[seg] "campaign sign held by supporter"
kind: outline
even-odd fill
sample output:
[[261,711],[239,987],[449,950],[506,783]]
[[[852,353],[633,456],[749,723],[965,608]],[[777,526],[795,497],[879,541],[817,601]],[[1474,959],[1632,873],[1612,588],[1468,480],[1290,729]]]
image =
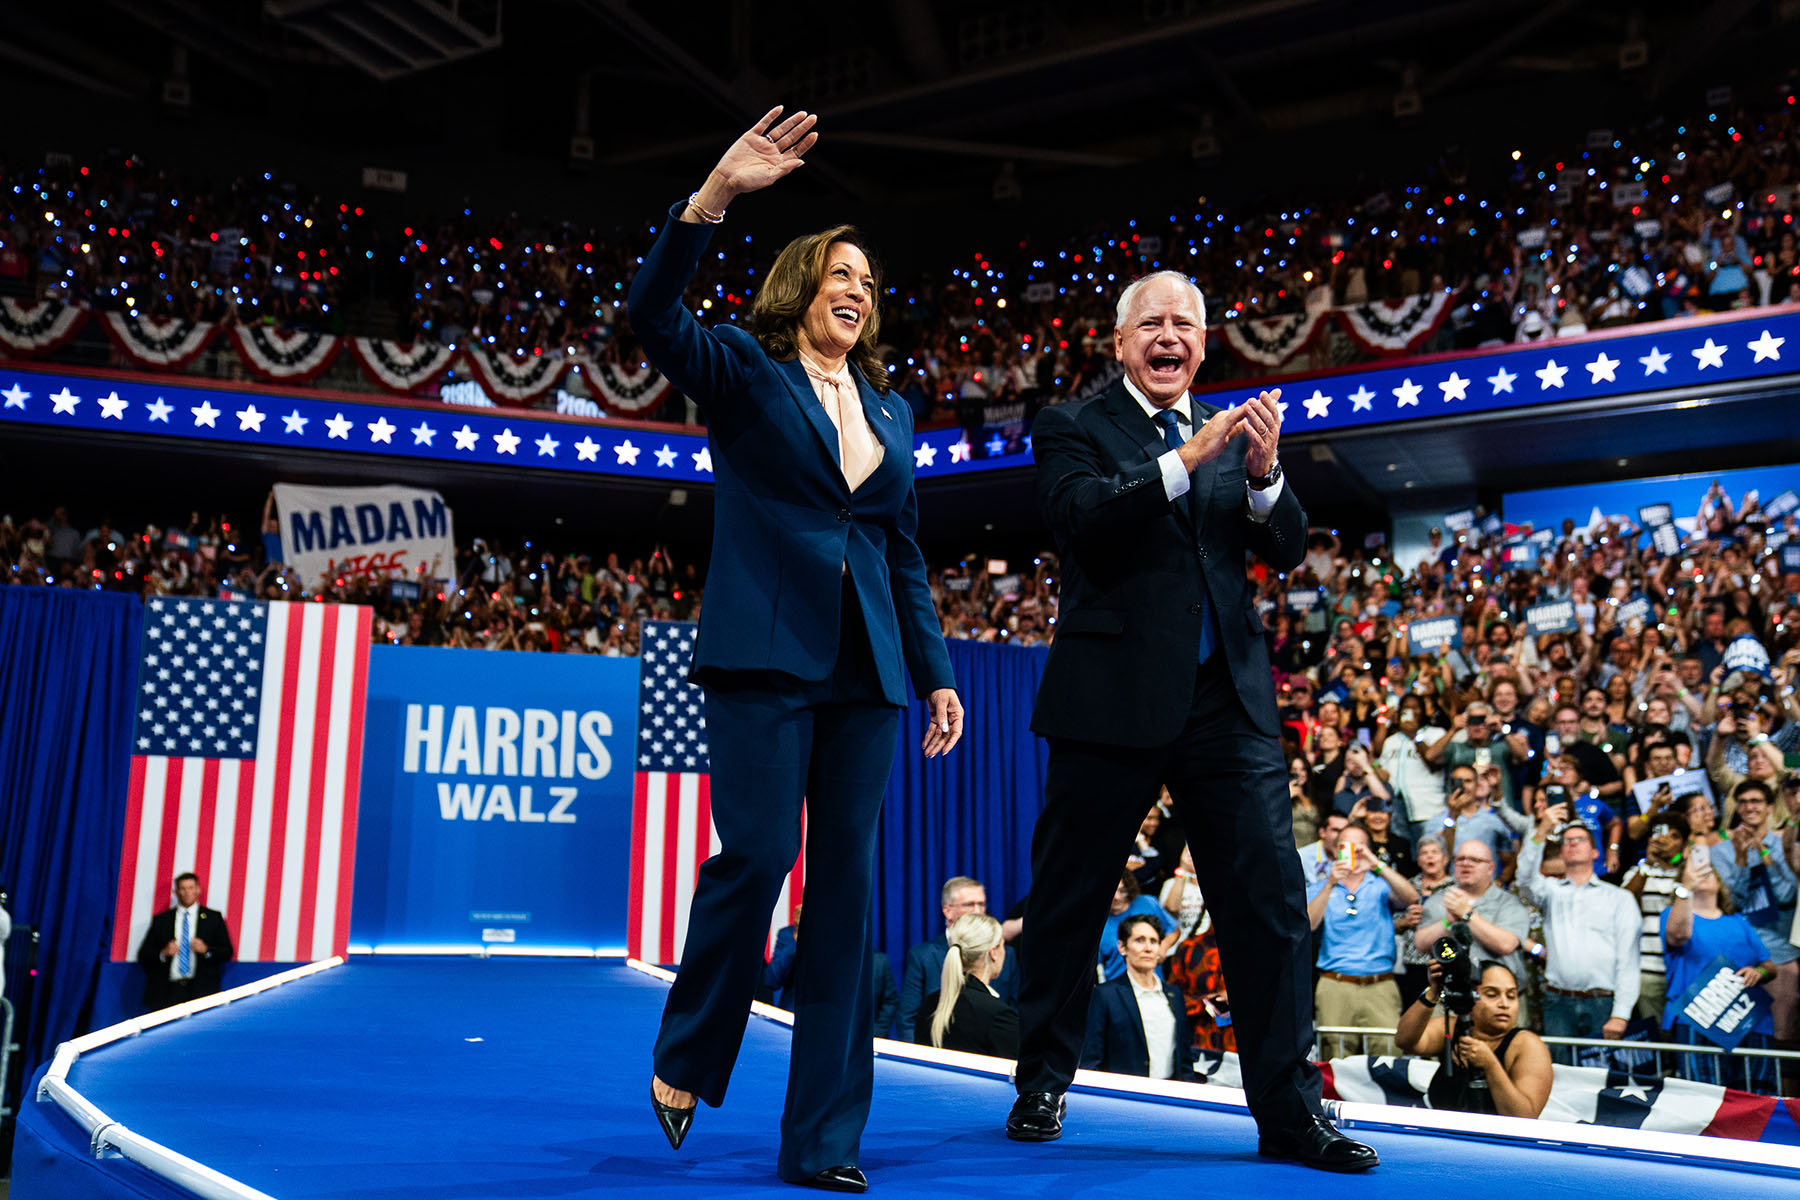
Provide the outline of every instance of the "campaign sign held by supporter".
[[1765,678],[1770,678],[1770,661],[1768,651],[1757,638],[1749,634],[1742,634],[1727,645],[1722,661],[1727,676],[1738,671],[1751,671]]
[[1638,507],[1639,524],[1646,529],[1673,524],[1673,509],[1667,502]]
[[1319,606],[1322,600],[1321,593],[1316,589],[1288,589],[1285,594],[1285,608],[1290,613],[1308,613]]
[[1633,784],[1633,797],[1640,815],[1650,812],[1658,792],[1665,787],[1669,789],[1671,802],[1679,808],[1682,797],[1695,793],[1703,794],[1717,809],[1717,801],[1706,771],[1697,768],[1676,771],[1669,775],[1640,780]]
[[356,881],[350,935],[352,945],[513,946],[622,950],[626,945],[639,659],[376,645],[370,650]]
[[1651,605],[1649,599],[1641,594],[1630,598],[1619,606],[1615,623],[1622,628],[1632,621],[1648,623],[1651,615]]
[[1784,544],[1780,549],[1780,569],[1783,574],[1795,574],[1800,573],[1800,544]]
[[1559,600],[1532,606],[1524,611],[1529,634],[1534,637],[1572,632],[1578,628],[1578,621],[1573,600]]
[[1508,570],[1531,570],[1537,567],[1539,559],[1537,546],[1528,540],[1506,544],[1502,550],[1502,561]]
[[1442,617],[1416,620],[1409,624],[1407,630],[1409,654],[1414,655],[1428,654],[1441,648],[1460,649],[1462,644],[1461,623],[1458,617]]
[[1717,957],[1696,976],[1693,984],[1678,1000],[1678,1021],[1691,1026],[1709,1041],[1727,1050],[1734,1049],[1771,1011],[1771,998],[1763,987],[1746,988],[1736,969],[1723,957]]
[[1787,489],[1771,499],[1763,508],[1764,515],[1772,521],[1778,521],[1789,514],[1800,510],[1800,494],[1793,489]]
[[1477,516],[1473,509],[1465,509],[1446,514],[1442,521],[1443,529],[1453,533],[1461,533],[1474,525]]
[[438,492],[399,486],[361,487],[317,487],[277,483],[273,489],[287,562],[309,586],[351,575],[443,579],[455,572],[453,515]]
[[1665,557],[1672,557],[1680,553],[1681,545],[1681,535],[1677,527],[1669,524],[1655,526],[1651,531],[1652,546],[1657,553]]

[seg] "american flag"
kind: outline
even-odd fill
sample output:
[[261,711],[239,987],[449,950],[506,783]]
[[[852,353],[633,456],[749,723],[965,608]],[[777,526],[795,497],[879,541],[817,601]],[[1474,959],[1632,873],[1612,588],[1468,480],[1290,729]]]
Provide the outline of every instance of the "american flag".
[[[720,848],[711,817],[711,779],[702,690],[687,681],[697,630],[695,623],[646,621],[641,624],[640,684],[628,941],[629,955],[652,963],[677,964],[685,940],[689,907],[700,865]],[[802,898],[805,847],[787,878],[771,920],[770,935],[793,920]]]
[[240,961],[309,961],[344,953],[348,937],[371,611],[357,606],[161,597],[148,601],[141,646],[127,811],[112,949],[114,960],[130,960],[154,913],[171,905],[173,876],[191,870],[201,877],[204,904],[225,914]]

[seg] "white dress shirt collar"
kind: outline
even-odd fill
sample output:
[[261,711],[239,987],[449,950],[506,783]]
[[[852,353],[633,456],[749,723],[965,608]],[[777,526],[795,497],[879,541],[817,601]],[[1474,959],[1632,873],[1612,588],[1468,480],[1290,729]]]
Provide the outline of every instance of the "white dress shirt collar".
[[[1123,376],[1122,381],[1127,391],[1149,418],[1154,421],[1158,412],[1163,411],[1151,402],[1132,382],[1128,376]],[[1167,407],[1175,411],[1182,422],[1186,423],[1191,430],[1194,426],[1191,408],[1191,396],[1185,392],[1173,404]]]

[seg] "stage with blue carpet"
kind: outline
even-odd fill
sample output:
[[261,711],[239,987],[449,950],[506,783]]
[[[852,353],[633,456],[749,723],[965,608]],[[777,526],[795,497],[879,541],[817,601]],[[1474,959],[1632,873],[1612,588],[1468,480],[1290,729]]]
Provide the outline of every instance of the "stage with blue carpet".
[[[773,1177],[778,1120],[784,1096],[789,1030],[778,1022],[753,1016],[726,1106],[702,1111],[682,1152],[669,1151],[648,1105],[649,1052],[667,985],[616,960],[363,958],[88,1051],[68,1071],[67,1082],[113,1121],[261,1192],[284,1199],[471,1200],[632,1192],[677,1198],[797,1193]],[[1652,1186],[1669,1195],[1707,1195],[1800,1182],[1800,1170],[1357,1125],[1356,1136],[1377,1146],[1383,1165],[1368,1176],[1336,1177],[1258,1158],[1253,1122],[1226,1103],[1073,1091],[1065,1138],[1043,1146],[1009,1142],[1001,1131],[1013,1092],[1003,1078],[884,1056],[860,1163],[879,1196],[1045,1197],[1205,1193],[1236,1198],[1296,1190],[1399,1200],[1494,1190],[1592,1195]],[[33,1200],[190,1196],[121,1157],[94,1158],[86,1131],[32,1090],[22,1107],[14,1165],[13,1194]]]

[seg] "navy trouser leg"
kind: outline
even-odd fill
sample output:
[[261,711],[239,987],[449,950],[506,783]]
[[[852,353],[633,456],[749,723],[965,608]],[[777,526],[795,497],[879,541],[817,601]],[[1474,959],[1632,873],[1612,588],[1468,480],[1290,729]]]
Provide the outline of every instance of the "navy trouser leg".
[[1125,748],[1051,738],[1046,781],[1046,804],[1033,835],[1030,890],[1027,897],[1019,956],[1021,967],[1019,1002],[1021,1041],[1014,1079],[1018,1092],[1064,1092],[1073,1078],[1086,1035],[1088,1004],[1095,983],[1099,940],[1135,834],[1157,796],[1161,778],[1162,751]]
[[772,909],[799,854],[802,796],[813,743],[813,714],[795,707],[792,696],[768,689],[706,689],[706,719],[712,771],[711,808],[721,850],[702,865],[691,905],[680,970],[669,993],[654,1053],[655,1073],[665,1082],[716,1107],[723,1102],[761,974]]
[[1223,974],[1229,991],[1248,1107],[1262,1129],[1289,1127],[1321,1111],[1322,1078],[1308,1056],[1313,1040],[1313,939],[1305,904],[1304,884],[1293,844],[1286,764],[1279,741],[1250,723],[1228,672],[1210,663],[1200,667],[1191,718],[1169,755],[1166,780],[1193,853],[1198,881],[1215,921]]
[[814,709],[812,767],[807,786],[805,906],[800,925],[792,996],[795,1021],[789,1079],[777,1173],[789,1181],[804,1181],[829,1167],[857,1164],[860,1138],[867,1121],[873,1091],[872,996],[873,955],[872,918],[877,822],[895,756],[900,710],[884,704],[831,703]]

